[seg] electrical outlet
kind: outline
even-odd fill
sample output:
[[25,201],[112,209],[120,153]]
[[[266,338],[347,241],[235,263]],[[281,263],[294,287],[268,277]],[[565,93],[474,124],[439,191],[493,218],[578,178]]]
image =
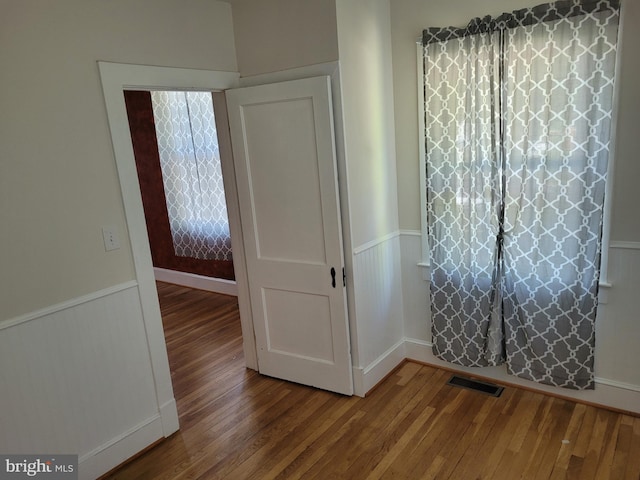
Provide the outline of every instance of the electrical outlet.
[[102,228],[103,238],[104,242],[105,250],[110,251],[115,250],[120,248],[120,244],[117,229],[112,226],[106,226]]

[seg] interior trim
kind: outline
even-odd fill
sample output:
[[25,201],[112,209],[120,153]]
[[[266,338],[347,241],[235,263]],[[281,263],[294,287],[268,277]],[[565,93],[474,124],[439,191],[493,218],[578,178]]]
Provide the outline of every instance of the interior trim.
[[205,276],[187,272],[178,271],[156,267],[154,267],[154,273],[156,280],[169,283],[217,293],[227,295],[238,296],[238,288],[235,281]]
[[640,242],[622,241],[611,241],[609,246],[611,247],[609,248],[620,249],[625,249],[640,250]]
[[18,325],[72,308],[102,298],[133,288],[138,287],[138,281],[132,280],[103,289],[53,305],[6,320],[0,322],[0,330],[6,329]]

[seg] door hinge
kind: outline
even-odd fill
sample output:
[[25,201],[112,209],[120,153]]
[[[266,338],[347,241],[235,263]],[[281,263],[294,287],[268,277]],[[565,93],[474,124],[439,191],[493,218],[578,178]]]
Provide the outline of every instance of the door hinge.
[[343,266],[342,270],[343,284],[344,287],[346,287],[346,276],[345,269]]

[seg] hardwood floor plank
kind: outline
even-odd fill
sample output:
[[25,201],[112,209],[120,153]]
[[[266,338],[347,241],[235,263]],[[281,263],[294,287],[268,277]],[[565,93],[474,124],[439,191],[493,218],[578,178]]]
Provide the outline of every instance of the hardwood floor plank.
[[569,465],[575,443],[579,433],[579,429],[585,414],[586,409],[586,405],[577,404],[574,409],[565,432],[552,470],[550,479],[553,480],[565,479],[568,474]]
[[[326,475],[326,479],[330,473],[323,470],[324,464],[323,460],[333,451],[339,450],[340,446],[335,444],[347,441],[354,436],[360,419],[365,416],[365,412],[358,410],[351,415],[347,416],[346,421],[340,422],[336,422],[330,427],[336,427],[328,430],[311,444],[303,453],[296,458],[299,462],[294,462],[274,478],[297,480],[301,478],[311,478],[317,474]],[[290,467],[294,467],[293,471]]]
[[581,424],[579,433],[572,454],[584,459],[587,453],[588,446],[595,423],[597,412],[597,408],[587,407]]
[[421,368],[413,377],[416,381],[410,382],[398,398],[399,401],[394,401],[390,404],[398,406],[383,410],[391,415],[378,415],[380,422],[374,425],[378,430],[370,437],[365,439],[366,443],[363,447],[359,456],[348,467],[345,474],[351,477],[358,475],[366,475],[373,472],[400,440],[404,433],[412,430],[417,418],[422,416],[422,412],[431,412],[436,411],[431,407],[427,406],[426,400],[432,392],[428,387],[427,377],[437,382],[440,376],[444,382],[444,372],[433,369]]
[[244,438],[232,437],[225,443],[234,445],[237,447],[228,449],[228,455],[221,459],[219,463],[213,465],[201,474],[201,478],[211,478],[215,476],[221,478],[248,478],[242,475],[235,477],[230,474],[239,465],[243,465],[248,461],[247,469],[251,469],[251,460],[255,455],[259,455],[263,447],[268,447],[272,439],[281,438],[289,428],[293,428],[290,423],[293,416],[293,422],[297,422],[304,415],[305,411],[295,407],[296,415],[292,416],[290,410],[298,405],[304,408],[311,406],[309,400],[313,403],[314,398],[309,396],[313,392],[308,392],[303,389],[295,389],[284,398],[278,399],[278,409],[269,408],[270,415],[266,415],[261,424],[257,425],[255,431],[250,431]]
[[[448,479],[455,480],[465,478],[475,478],[482,466],[480,459],[486,458],[486,453],[492,449],[498,440],[500,433],[500,429],[495,427],[499,419],[503,418],[497,405],[498,399],[493,399],[486,399],[474,418],[472,428],[468,431],[467,435],[472,437],[471,443],[464,449],[460,458],[451,473]],[[510,397],[509,393],[507,393],[505,398]]]
[[140,456],[107,475],[103,479],[179,480],[194,479],[256,480],[401,479],[475,480],[554,479],[640,480],[640,419],[511,387],[498,398],[446,385],[451,372],[406,361],[365,398],[347,397],[259,375],[245,368],[238,308],[235,298],[158,282],[158,289],[171,371],[181,430]]
[[[256,478],[255,472],[265,463],[264,459],[272,459],[281,454],[291,440],[291,434],[299,426],[309,421],[328,400],[328,398],[310,394],[302,401],[298,403],[301,408],[289,409],[286,414],[276,420],[267,428],[255,437],[249,448],[244,449],[242,453],[246,459],[241,462],[239,458],[230,463],[227,475],[232,478]],[[219,472],[224,473],[225,469]],[[299,435],[298,430],[295,435]]]
[[[616,442],[613,462],[611,468],[611,478],[616,479],[623,479],[625,476],[625,466],[627,465],[633,430],[631,417],[624,415],[621,420],[618,435]],[[631,419],[631,423],[627,421]]]
[[[393,387],[384,394],[379,396],[379,401],[368,402],[366,406],[367,415],[362,421],[364,427],[349,446],[349,452],[340,452],[340,459],[333,459],[336,463],[333,467],[338,475],[348,478],[352,475],[365,475],[373,469],[388,449],[390,444],[394,444],[402,430],[399,425],[413,419],[406,419],[414,411],[420,412],[419,404],[424,401],[428,393],[423,387],[426,383],[421,381],[412,382],[408,385],[403,382],[405,372],[410,369],[398,372],[401,381],[388,383]],[[413,374],[413,378],[418,379],[432,376],[438,372],[434,369],[421,368]]]
[[280,460],[274,465],[270,462],[260,468],[267,471],[261,478],[267,479],[280,478],[288,478],[287,474],[296,470],[308,455],[311,455],[316,444],[322,436],[353,408],[353,402],[344,401],[344,399],[339,399],[336,403],[324,412],[305,428],[301,428],[294,440],[290,444],[289,449],[285,449],[282,453],[286,453],[286,455],[280,455]]
[[460,391],[451,387],[445,387],[444,382],[439,385],[433,385],[435,392],[421,408],[425,408],[429,407],[435,410],[425,429],[421,430],[415,438],[413,442],[398,455],[385,474],[384,478],[409,478],[410,472],[421,464],[425,470],[424,462],[431,460],[426,458],[421,453],[421,448],[428,448],[432,442],[438,440],[438,435],[442,430],[445,422],[441,422],[442,417],[446,415],[445,408],[452,408],[457,395]]
[[367,480],[376,480],[382,478],[391,464],[395,461],[400,452],[404,451],[410,443],[415,440],[416,436],[419,435],[422,430],[426,428],[426,423],[436,410],[428,406],[418,415],[408,428],[391,447],[386,450],[386,453],[371,472],[366,476]]
[[624,478],[630,480],[640,480],[640,418],[634,418],[633,423],[633,430],[631,444],[629,448],[628,461],[627,465],[626,465]]
[[559,398],[554,398],[551,404],[547,415],[549,420],[546,424],[546,430],[541,433],[540,437],[542,441],[538,444],[542,447],[538,450],[539,454],[534,458],[534,462],[538,464],[536,476],[532,478],[541,479],[549,479],[555,466],[555,461],[563,444],[564,436],[569,424],[576,404]]
[[583,467],[581,471],[581,478],[586,480],[593,479],[597,479],[596,475],[603,451],[606,447],[606,442],[609,436],[607,433],[611,417],[617,415],[603,410],[598,410],[595,421],[591,437],[584,460]]
[[617,444],[621,423],[621,415],[612,415],[608,423],[608,427],[603,449],[602,454],[599,460],[595,478],[599,480],[617,480],[617,477],[613,477],[611,474],[613,464],[613,460],[616,452]]
[[515,433],[518,421],[518,417],[511,413],[517,411],[515,407],[519,404],[525,393],[524,391],[509,389],[508,394],[512,394],[502,410],[503,414],[496,425],[494,426],[493,433],[495,437],[495,442],[484,462],[481,470],[482,478],[492,478],[495,476],[503,456],[508,451],[508,447],[512,437]]
[[[460,393],[464,397],[464,401],[458,410],[452,414],[456,424],[455,428],[445,429],[445,433],[424,452],[424,456],[429,459],[429,467],[422,473],[423,467],[415,468],[409,475],[422,475],[428,478],[450,478],[467,449],[475,440],[473,434],[473,418],[479,406],[485,399],[483,395],[475,392],[464,391]],[[444,417],[442,420],[449,423]]]

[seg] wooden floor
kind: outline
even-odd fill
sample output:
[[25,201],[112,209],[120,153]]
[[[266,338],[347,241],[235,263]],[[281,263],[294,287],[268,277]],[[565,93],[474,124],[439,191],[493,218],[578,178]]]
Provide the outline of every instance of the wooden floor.
[[640,479],[640,419],[509,387],[497,398],[445,385],[451,373],[415,363],[406,363],[365,398],[342,396],[262,376],[244,368],[238,309],[234,298],[159,283],[159,291],[175,393],[182,430],[105,478],[115,479],[414,479],[581,479]]

